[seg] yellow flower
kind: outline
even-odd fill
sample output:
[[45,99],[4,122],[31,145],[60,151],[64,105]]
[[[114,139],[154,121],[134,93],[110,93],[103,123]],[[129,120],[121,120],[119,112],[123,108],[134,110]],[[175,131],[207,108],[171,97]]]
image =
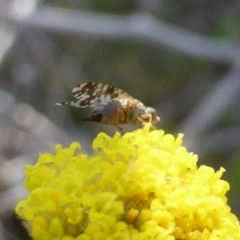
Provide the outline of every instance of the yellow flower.
[[112,138],[104,133],[99,133],[92,145],[94,154],[90,155],[85,154],[80,151],[81,145],[73,142],[69,148],[62,148],[60,144],[56,146],[56,154],[45,153],[40,156],[37,163],[33,166],[27,165],[25,169],[26,175],[25,186],[29,191],[27,198],[20,201],[16,207],[16,212],[19,217],[24,220],[26,227],[34,240],[50,240],[54,239],[73,240],[147,240],[151,239],[162,240],[233,240],[240,239],[240,229],[239,222],[228,206],[225,194],[229,189],[229,184],[225,181],[220,179],[224,170],[223,168],[216,172],[208,166],[197,167],[197,156],[187,151],[182,145],[183,134],[181,134],[175,139],[172,135],[166,134],[161,130],[149,131],[149,124],[142,129],[127,133],[122,136],[117,132]]

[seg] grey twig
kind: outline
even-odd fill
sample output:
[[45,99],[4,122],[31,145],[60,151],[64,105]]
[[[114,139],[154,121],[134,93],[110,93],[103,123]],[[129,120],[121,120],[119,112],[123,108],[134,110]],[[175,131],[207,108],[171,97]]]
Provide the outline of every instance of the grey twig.
[[194,152],[198,152],[201,153],[201,156],[207,155],[212,153],[213,152],[218,153],[222,153],[232,151],[233,149],[237,149],[239,147],[240,137],[240,125],[233,127],[219,130],[213,133],[211,133],[204,135],[204,139],[200,137],[194,147]]
[[22,25],[26,27],[42,28],[46,30],[61,32],[66,32],[99,38],[113,39],[118,40],[130,40],[132,39],[156,46],[162,48],[163,46],[172,48],[185,54],[196,58],[211,59],[211,60],[229,62],[240,62],[240,52],[239,45],[235,44],[223,39],[211,38],[185,30],[156,19],[149,14],[144,12],[118,16],[117,15],[93,13],[89,12],[62,9],[56,7],[41,7],[33,14],[27,18],[22,18],[17,15],[0,11],[0,14],[12,22],[12,23]]
[[184,122],[180,127],[180,131],[185,133],[190,141],[187,145],[192,147],[194,144],[194,138],[198,135],[205,132],[209,129],[215,124],[217,123],[221,116],[227,108],[231,107],[231,104],[240,91],[240,70],[238,66],[236,66],[231,70],[220,80],[218,84],[217,84],[204,96],[199,104]]
[[[7,12],[11,15],[23,20],[33,13],[37,5],[38,0],[28,0],[30,1],[22,0],[17,0],[19,1],[14,1],[10,2],[2,1],[0,4],[0,12],[2,13]],[[14,30],[11,26],[10,27],[6,21],[1,21],[0,26],[0,65],[3,60],[6,54],[9,50],[13,44],[16,38],[17,32],[15,28]]]

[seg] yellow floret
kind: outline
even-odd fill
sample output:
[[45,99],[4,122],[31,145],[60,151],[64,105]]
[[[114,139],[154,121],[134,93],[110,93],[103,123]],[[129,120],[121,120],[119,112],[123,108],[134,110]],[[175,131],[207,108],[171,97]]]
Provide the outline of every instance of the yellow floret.
[[99,133],[92,145],[94,155],[88,155],[81,152],[81,145],[75,142],[68,148],[62,148],[60,144],[56,146],[56,154],[45,153],[40,156],[38,162],[33,166],[29,165],[25,166],[25,186],[29,191],[29,195],[18,203],[16,207],[16,214],[23,219],[33,239],[38,240],[46,239],[71,240],[148,240],[152,239],[161,240],[228,240],[240,239],[240,228],[238,220],[231,212],[225,195],[229,188],[229,184],[220,178],[224,172],[223,168],[216,172],[210,167],[206,166],[197,167],[197,156],[189,152],[182,145],[183,134],[179,134],[176,139],[170,134],[166,134],[161,130],[149,131],[150,125],[147,125],[142,129],[127,133],[122,136],[118,133],[111,137],[104,133]]

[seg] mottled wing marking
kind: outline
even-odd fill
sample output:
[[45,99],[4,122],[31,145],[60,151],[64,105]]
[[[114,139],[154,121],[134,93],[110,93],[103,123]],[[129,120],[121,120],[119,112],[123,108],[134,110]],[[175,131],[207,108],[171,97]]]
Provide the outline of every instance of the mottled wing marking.
[[110,102],[114,100],[118,100],[122,103],[120,104],[126,105],[128,100],[129,101],[135,101],[135,99],[130,95],[121,89],[112,86],[107,84],[105,84],[98,82],[90,82],[86,83],[83,83],[73,88],[72,92],[74,96],[74,97],[78,100],[74,101],[74,106],[77,107],[89,107],[94,108],[97,106],[101,105],[105,106],[106,105]]

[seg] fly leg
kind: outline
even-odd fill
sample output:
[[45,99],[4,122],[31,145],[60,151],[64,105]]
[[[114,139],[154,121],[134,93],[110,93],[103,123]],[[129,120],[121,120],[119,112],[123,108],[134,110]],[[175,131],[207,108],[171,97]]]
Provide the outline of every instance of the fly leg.
[[131,120],[130,117],[130,112],[131,108],[130,110],[131,106],[131,105],[129,101],[128,100],[126,107],[126,108],[124,112],[125,112],[125,114],[124,118],[125,116],[124,120],[126,123],[130,121]]
[[[139,119],[141,123],[146,122],[151,123],[151,128],[155,130],[156,130],[156,127],[153,126],[152,119],[152,115],[147,113],[142,115],[140,115],[142,116],[137,118]],[[146,120],[148,121],[145,121]]]
[[143,121],[147,120],[147,122],[152,123],[152,115],[148,113],[141,115],[141,120]]
[[123,134],[123,129],[117,124],[113,125],[118,129],[121,134]]
[[123,122],[125,117],[124,112],[122,108],[118,108],[117,111],[117,116],[116,123],[114,124],[117,129],[123,134],[123,129],[119,126],[120,125],[118,124]]
[[103,124],[99,123],[100,132],[105,132],[104,127],[103,129]]

